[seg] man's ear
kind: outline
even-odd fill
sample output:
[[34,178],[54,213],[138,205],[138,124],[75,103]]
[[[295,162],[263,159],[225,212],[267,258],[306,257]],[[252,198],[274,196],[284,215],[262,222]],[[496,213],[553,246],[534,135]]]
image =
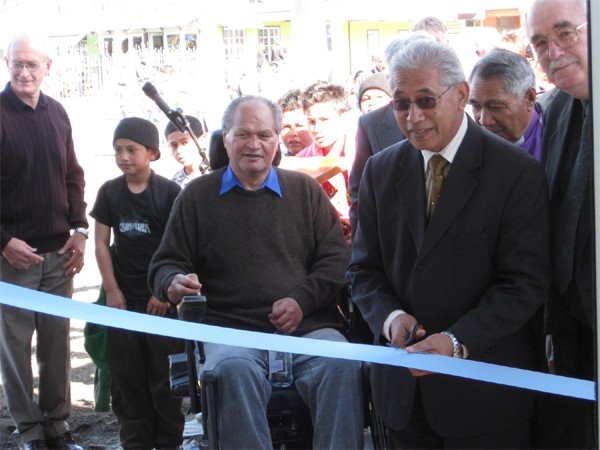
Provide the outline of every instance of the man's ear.
[[460,106],[464,109],[468,103],[470,92],[470,88],[469,83],[465,80],[462,81],[456,85],[458,92],[458,97],[460,105]]
[[526,100],[528,107],[529,111],[530,110],[534,107],[537,100],[537,94],[536,89],[533,87],[526,92]]

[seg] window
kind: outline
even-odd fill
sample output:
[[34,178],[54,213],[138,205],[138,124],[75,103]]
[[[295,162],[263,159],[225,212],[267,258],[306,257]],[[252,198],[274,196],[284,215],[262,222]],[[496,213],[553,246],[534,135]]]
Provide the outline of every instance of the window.
[[180,41],[180,35],[178,34],[168,34],[167,37],[167,43],[168,49],[172,50],[176,50],[179,49]]
[[375,29],[370,29],[372,30],[367,30],[367,45],[368,57],[371,58],[374,56],[380,56],[381,48],[380,50],[379,35],[379,30]]
[[157,50],[161,50],[164,49],[164,40],[162,35],[158,35],[156,34],[151,36],[152,44],[152,48]]
[[132,36],[132,44],[134,49],[139,51],[140,50],[143,48],[143,40],[142,36]]
[[196,50],[197,46],[197,35],[195,34],[185,34],[186,48],[186,50]]
[[280,27],[263,27],[258,29],[258,40],[259,50],[262,50],[266,54],[269,61],[271,60],[271,50],[273,46],[279,43],[280,44]]
[[241,29],[223,28],[223,41],[225,49],[225,56],[226,60],[230,60],[235,59],[244,52],[245,36],[245,31]]

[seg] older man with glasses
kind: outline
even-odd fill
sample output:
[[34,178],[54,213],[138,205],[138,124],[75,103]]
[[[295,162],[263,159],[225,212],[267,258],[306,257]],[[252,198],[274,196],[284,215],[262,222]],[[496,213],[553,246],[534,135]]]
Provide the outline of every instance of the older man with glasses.
[[[410,353],[423,352],[538,370],[530,320],[543,304],[550,283],[548,193],[542,165],[518,147],[479,127],[464,111],[469,98],[469,86],[456,53],[448,46],[430,39],[410,39],[390,61],[391,89],[396,120],[407,139],[368,159],[359,190],[358,222],[348,274],[351,280],[353,299],[376,337],[375,344],[403,347]],[[529,428],[535,402],[530,391],[410,369],[375,364],[371,368],[372,389],[376,410],[386,426],[389,448],[529,448]]]
[[[35,290],[66,297],[73,294],[73,277],[82,270],[88,225],[84,197],[84,175],[75,154],[69,117],[60,103],[41,92],[41,86],[52,65],[43,39],[23,34],[13,38],[8,47],[5,58],[10,80],[0,95],[0,199],[1,235],[0,280]],[[71,409],[70,380],[69,319],[2,305],[0,309],[0,368],[8,409],[17,429],[20,442],[25,449],[39,449],[43,448],[80,450],[71,435],[67,421]],[[31,364],[33,332],[37,335],[36,355],[39,368],[39,394],[34,398],[34,382]]]
[[[552,290],[546,305],[546,332],[549,336],[547,350],[550,370],[556,374],[597,381],[596,340],[596,314],[594,260],[594,237],[592,139],[592,126],[588,50],[588,20],[585,0],[535,0],[529,7],[526,17],[527,34],[536,58],[549,78],[559,90],[544,116],[543,160],[550,185],[553,277]],[[559,397],[549,397],[546,409],[552,416],[544,418],[545,432],[540,446],[556,448],[597,448],[598,442],[594,419],[595,403]]]

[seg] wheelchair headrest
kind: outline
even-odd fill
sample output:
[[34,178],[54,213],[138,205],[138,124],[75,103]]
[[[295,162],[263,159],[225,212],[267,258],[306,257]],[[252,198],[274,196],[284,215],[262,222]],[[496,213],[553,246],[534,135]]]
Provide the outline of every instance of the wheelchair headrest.
[[[229,161],[223,140],[222,130],[219,129],[212,132],[209,143],[208,156],[211,170],[215,170],[228,165]],[[273,161],[273,166],[278,166],[281,161],[282,153],[278,142],[277,152]]]

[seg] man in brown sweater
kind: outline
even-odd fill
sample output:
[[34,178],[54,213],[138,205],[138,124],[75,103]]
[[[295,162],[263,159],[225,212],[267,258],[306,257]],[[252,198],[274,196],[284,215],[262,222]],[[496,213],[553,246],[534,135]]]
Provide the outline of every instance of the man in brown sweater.
[[[184,295],[204,294],[207,298],[207,311],[204,322],[208,324],[264,332],[278,332],[318,339],[343,341],[340,321],[335,311],[335,296],[346,283],[344,273],[350,257],[336,213],[320,186],[306,175],[272,167],[282,122],[279,105],[261,97],[246,96],[233,100],[224,113],[222,126],[225,145],[230,162],[228,166],[192,181],[180,195],[174,207],[161,244],[151,263],[149,281],[154,294],[165,301],[179,303]],[[209,343],[205,343],[206,362],[199,370],[215,370],[219,381],[219,404],[218,430],[223,448],[271,448],[271,440],[265,412],[271,390],[266,351]],[[293,373],[297,390],[312,412],[315,448],[363,448],[363,409],[359,362],[294,354]]]

